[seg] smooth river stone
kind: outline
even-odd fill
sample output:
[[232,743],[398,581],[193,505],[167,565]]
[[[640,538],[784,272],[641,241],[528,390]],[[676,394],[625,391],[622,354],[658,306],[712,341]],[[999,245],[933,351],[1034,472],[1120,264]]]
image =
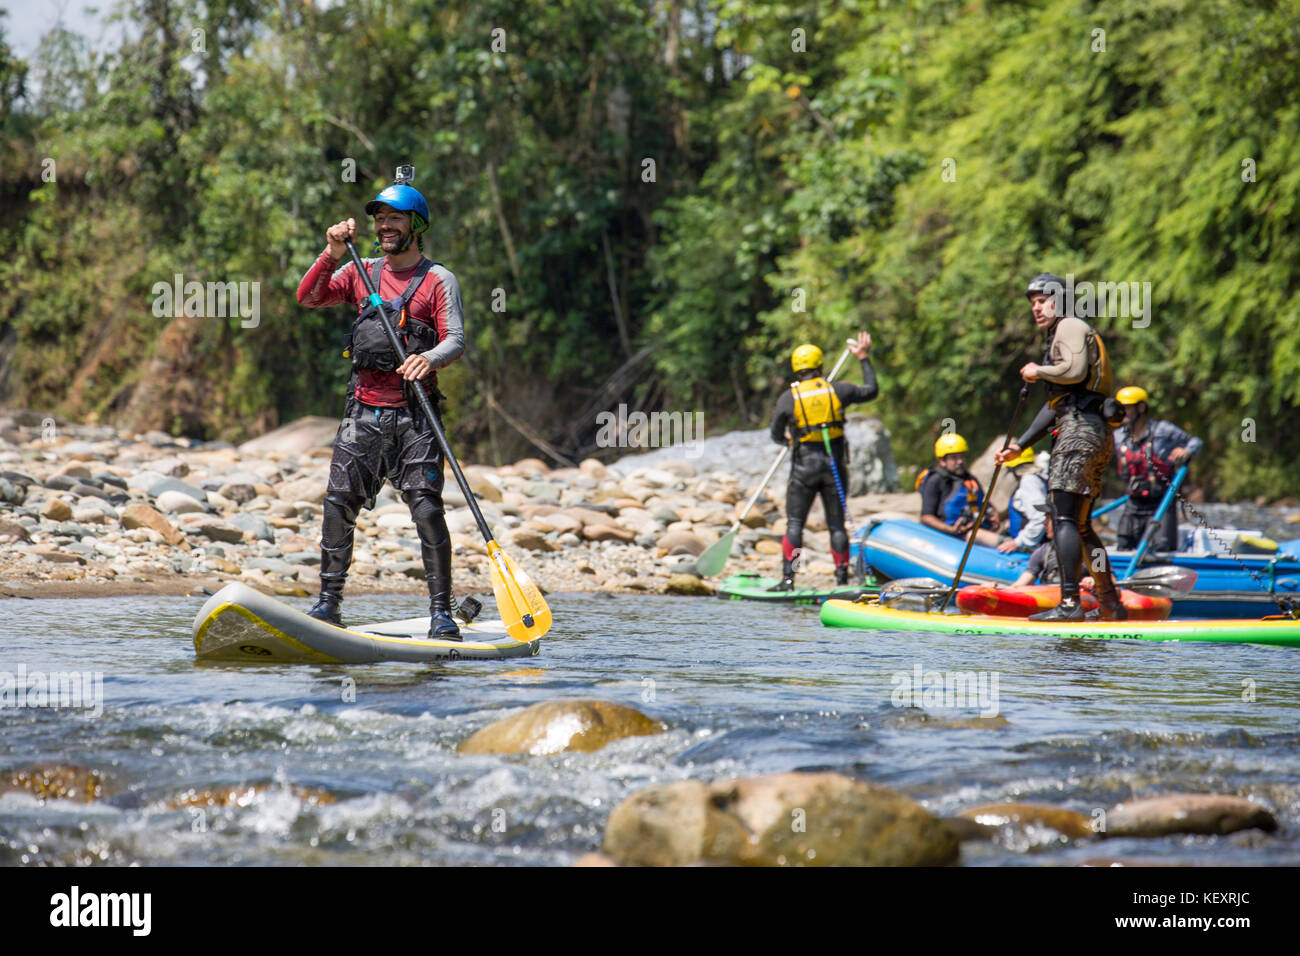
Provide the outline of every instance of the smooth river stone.
[[207,503],[207,492],[197,486],[176,478],[166,477],[149,486],[147,493],[150,497],[157,499],[167,491],[177,491],[187,495],[196,501]]
[[510,539],[512,545],[532,551],[548,552],[558,550],[558,546],[536,530],[525,528],[520,528],[511,533]]
[[679,530],[668,532],[658,538],[656,544],[658,548],[669,554],[675,553],[679,547],[697,558],[706,548],[705,543],[692,533],[686,531]]
[[664,594],[695,596],[711,596],[716,592],[711,586],[695,575],[686,573],[675,573],[670,576],[664,588]]
[[1278,824],[1273,814],[1263,806],[1241,797],[1205,794],[1175,794],[1128,801],[1115,806],[1106,816],[1103,836],[1109,837],[1154,837],[1177,833],[1216,834],[1223,835],[1250,828],[1257,828],[1269,833],[1276,831]]
[[127,480],[128,489],[147,493],[149,489],[158,483],[165,480],[167,476],[153,470],[145,470],[131,475]]
[[149,505],[139,502],[126,505],[122,510],[118,520],[125,530],[144,528],[157,532],[169,546],[179,546],[186,540],[179,530],[161,514]]
[[598,542],[615,540],[625,543],[632,542],[635,537],[635,532],[605,524],[592,524],[584,527],[582,534],[585,539]]
[[39,512],[42,516],[51,520],[60,522],[70,520],[72,516],[72,510],[70,506],[59,498],[51,497],[44,503]]
[[951,828],[908,797],[888,788],[856,780],[837,773],[786,773],[708,784],[690,780],[652,786],[633,793],[614,809],[607,824],[602,851],[620,864],[657,866],[711,863],[728,865],[877,866],[930,866],[954,863],[959,855],[958,840]]
[[1083,814],[1066,808],[1032,804],[1004,803],[980,806],[961,811],[958,816],[986,826],[1001,827],[1011,825],[1037,825],[1047,827],[1073,839],[1078,839],[1094,835],[1091,819]]
[[544,755],[567,751],[595,751],[618,739],[626,737],[659,734],[663,729],[662,724],[629,707],[600,700],[561,700],[534,704],[520,713],[499,720],[477,731],[459,747],[462,754],[517,754]]
[[156,497],[156,505],[161,512],[177,514],[200,513],[205,513],[209,510],[203,503],[187,493],[177,490],[168,490],[163,492]]

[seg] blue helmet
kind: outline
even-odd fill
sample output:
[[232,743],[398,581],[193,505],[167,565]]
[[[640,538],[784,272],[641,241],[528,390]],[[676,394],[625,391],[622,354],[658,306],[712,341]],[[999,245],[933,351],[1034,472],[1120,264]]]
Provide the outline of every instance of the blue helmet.
[[428,229],[429,219],[429,212],[427,204],[421,193],[413,187],[405,184],[395,184],[387,187],[365,206],[366,214],[373,216],[381,205],[387,205],[396,210],[410,213],[412,217],[412,234],[418,234]]

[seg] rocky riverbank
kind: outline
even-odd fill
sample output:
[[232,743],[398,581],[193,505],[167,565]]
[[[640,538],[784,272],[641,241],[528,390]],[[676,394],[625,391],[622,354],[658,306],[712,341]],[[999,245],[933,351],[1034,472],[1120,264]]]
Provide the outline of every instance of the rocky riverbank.
[[[222,442],[201,442],[157,432],[124,435],[110,426],[77,425],[25,411],[0,413],[0,596],[94,596],[141,593],[201,593],[237,580],[270,594],[306,596],[318,589],[320,521],[336,420],[307,417],[238,447]],[[574,468],[552,469],[535,458],[500,467],[465,465],[465,473],[494,535],[544,591],[708,592],[710,585],[687,578],[697,555],[733,524],[756,482],[749,474],[737,475],[716,460],[663,460],[662,451],[651,465],[626,459],[611,468],[592,458]],[[387,485],[372,509],[360,515],[349,592],[421,592],[425,588],[417,538],[406,506]],[[779,567],[784,468],[738,534],[726,572],[751,571],[775,574]],[[490,592],[486,548],[449,470],[446,497],[457,593]],[[807,522],[803,583],[828,586],[833,582],[828,535],[819,507]],[[918,512],[916,494],[862,494],[849,499],[855,523],[878,511]]]

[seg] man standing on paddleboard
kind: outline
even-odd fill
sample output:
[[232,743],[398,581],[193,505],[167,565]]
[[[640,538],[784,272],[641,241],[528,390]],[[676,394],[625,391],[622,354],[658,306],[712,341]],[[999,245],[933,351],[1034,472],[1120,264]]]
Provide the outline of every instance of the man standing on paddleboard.
[[840,492],[848,494],[848,448],[843,432],[845,406],[873,400],[879,394],[874,370],[868,357],[872,340],[868,333],[862,330],[855,341],[849,339],[849,351],[860,361],[863,385],[841,382],[828,383],[823,375],[823,353],[816,345],[804,344],[795,349],[790,360],[796,380],[778,401],[770,431],[774,443],[793,445],[786,505],[787,529],[782,541],[783,557],[781,581],[771,589],[775,591],[793,591],[798,556],[801,551],[804,522],[815,498],[820,494],[829,532],[837,584],[848,584],[849,544]]
[[336,268],[348,255],[345,240],[357,236],[353,218],[327,228],[327,245],[299,285],[298,302],[309,308],[322,308],[345,302],[361,307],[345,349],[353,367],[343,419],[336,438],[323,510],[319,599],[310,616],[341,626],[340,605],[353,550],[356,517],[362,506],[372,507],[385,479],[391,480],[408,505],[421,543],[421,554],[430,596],[430,639],[460,640],[459,628],[451,616],[451,549],[442,496],[444,479],[442,451],[411,390],[423,387],[440,417],[436,370],[454,362],[464,351],[463,310],[458,282],[450,270],[422,256],[421,237],[430,223],[425,197],[405,182],[401,166],[398,181],[365,206],[375,223],[376,247],[385,257],[363,261],[380,295],[386,299],[407,357],[400,365],[383,328],[378,308],[367,304],[366,285],[352,263]]
[[1110,395],[1113,378],[1102,338],[1083,320],[1063,314],[1064,279],[1052,274],[1040,274],[1030,281],[1026,291],[1035,325],[1046,334],[1046,351],[1042,363],[1027,363],[1020,371],[1025,383],[1046,382],[1047,401],[1024,434],[997,454],[996,461],[1004,465],[1050,432],[1054,433],[1048,479],[1054,522],[1055,544],[1061,576],[1061,603],[1054,609],[1030,616],[1030,620],[1067,621],[1084,618],[1079,598],[1081,558],[1087,559],[1095,581],[1102,619],[1123,620],[1127,615],[1117,593],[1106,550],[1091,523],[1091,509],[1101,490],[1104,473],[1115,452],[1110,431],[1123,417],[1118,404]]

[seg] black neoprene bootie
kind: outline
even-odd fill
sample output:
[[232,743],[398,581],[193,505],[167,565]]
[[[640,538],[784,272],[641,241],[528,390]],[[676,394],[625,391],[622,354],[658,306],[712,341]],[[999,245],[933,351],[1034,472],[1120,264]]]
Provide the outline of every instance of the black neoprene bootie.
[[363,498],[336,492],[328,492],[323,503],[320,576],[321,588],[318,600],[308,613],[312,617],[342,627],[340,608],[345,584],[352,557],[355,519]]
[[450,578],[443,575],[427,575],[430,594],[430,625],[428,635],[429,640],[462,641],[459,627],[451,616],[450,597]]
[[339,554],[328,549],[322,548],[322,569],[320,573],[321,588],[317,603],[308,611],[308,615],[336,626],[342,626],[340,608],[343,597],[343,591],[347,576],[347,564],[342,562]]
[[429,640],[462,641],[460,629],[453,619],[448,609],[431,607],[429,636]]
[[1078,621],[1084,619],[1084,612],[1078,596],[1078,583],[1071,585],[1061,584],[1061,600],[1057,607],[1029,616],[1028,620],[1045,622],[1060,621]]
[[1047,611],[1031,615],[1027,618],[1032,621],[1051,622],[1056,621],[1060,622],[1079,621],[1084,620],[1084,611],[1077,598],[1071,601],[1062,600],[1061,604]]
[[840,565],[835,568],[835,580],[837,585],[847,585],[849,582],[849,569],[847,565]]
[[783,559],[782,566],[782,577],[778,584],[768,589],[769,591],[778,592],[787,592],[794,589],[794,583],[795,573],[792,563],[788,560]]
[[341,595],[329,593],[322,591],[317,602],[307,613],[311,617],[336,626],[342,627],[340,608],[341,602]]

